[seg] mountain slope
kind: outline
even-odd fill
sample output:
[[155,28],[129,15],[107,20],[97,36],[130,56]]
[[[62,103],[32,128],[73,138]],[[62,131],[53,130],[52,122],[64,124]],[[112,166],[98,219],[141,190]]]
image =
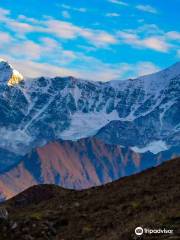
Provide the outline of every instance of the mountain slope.
[[23,77],[17,70],[13,69],[13,67],[3,59],[0,58],[0,82],[3,84],[7,84],[9,86],[13,86],[19,83],[23,80]]
[[162,162],[180,154],[180,150],[177,148],[172,148],[172,149],[155,155],[150,152],[142,154],[137,153],[128,148],[124,148],[119,145],[113,145],[107,144],[95,138],[89,138],[85,139],[82,139],[75,142],[71,141],[64,141],[60,140],[46,145],[33,151],[29,154],[23,157],[21,162],[16,166],[12,168],[0,175],[0,192],[2,196],[1,199],[12,197],[30,186],[37,184],[56,184],[66,188],[78,189],[82,189],[104,184],[113,181],[122,177],[134,174],[150,167],[159,165]]
[[174,159],[163,164],[159,167],[147,170],[142,173],[122,179],[106,185],[82,191],[75,191],[63,189],[52,185],[45,185],[35,186],[25,191],[14,198],[1,205],[1,207],[5,207],[9,213],[9,218],[0,224],[0,239],[7,240],[20,239],[34,239],[38,240],[43,239],[85,240],[89,239],[104,240],[122,240],[137,239],[134,233],[134,229],[138,226],[154,229],[170,229],[174,230],[174,234],[160,234],[142,235],[139,239],[179,239],[180,235],[180,207],[179,203],[180,193],[180,174],[179,170],[180,166],[180,159]]
[[[3,64],[0,68],[0,75],[3,76],[3,83],[0,84],[0,112],[1,116],[0,125],[0,138],[1,136],[0,148],[3,153],[3,157],[0,161],[8,160],[2,164],[0,171],[2,171],[16,163],[26,154],[34,148],[41,146],[58,139],[67,140],[75,140],[96,135],[101,140],[112,144],[119,144],[126,147],[130,147],[135,151],[140,152],[149,150],[153,152],[157,153],[175,146],[179,146],[180,136],[179,126],[180,120],[180,62],[167,69],[158,73],[132,80],[120,81],[114,81],[106,83],[88,81],[76,79],[71,77],[63,78],[58,77],[50,79],[49,78],[27,79],[11,86],[8,83],[11,77],[6,74],[9,63]],[[112,129],[118,130],[115,135]],[[155,150],[156,151],[150,146],[155,145]]]

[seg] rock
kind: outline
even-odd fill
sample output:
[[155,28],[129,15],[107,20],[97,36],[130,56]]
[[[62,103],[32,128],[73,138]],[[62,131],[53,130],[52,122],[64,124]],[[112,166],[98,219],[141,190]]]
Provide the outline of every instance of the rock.
[[28,234],[29,235],[25,235],[24,238],[24,240],[34,240],[34,236],[33,238],[32,236]]
[[49,229],[54,236],[55,234],[56,236],[57,232],[55,228],[51,226],[50,228],[49,226]]
[[18,225],[15,221],[11,227],[12,230],[16,229],[18,226]]
[[37,225],[34,223],[32,225],[33,228],[36,228]]
[[63,205],[60,204],[59,207],[59,209],[63,209]]
[[7,230],[7,226],[3,226],[3,232],[6,232]]
[[1,208],[0,209],[0,219],[1,219],[7,220],[8,219],[8,215],[9,215],[7,210],[5,210],[7,209],[3,207]]
[[22,232],[24,233],[28,233],[30,229],[28,227],[24,227],[23,229],[22,227]]
[[75,202],[74,205],[76,207],[80,207],[80,203],[79,202]]

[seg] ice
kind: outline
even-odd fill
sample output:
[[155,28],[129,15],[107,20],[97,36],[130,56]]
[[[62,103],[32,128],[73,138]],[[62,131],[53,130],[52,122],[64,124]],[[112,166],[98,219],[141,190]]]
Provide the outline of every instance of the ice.
[[154,141],[150,143],[146,146],[142,148],[137,147],[135,146],[130,148],[135,152],[142,153],[144,153],[148,151],[154,153],[152,154],[156,154],[162,151],[164,151],[168,150],[168,147],[164,141],[160,140],[158,141]]

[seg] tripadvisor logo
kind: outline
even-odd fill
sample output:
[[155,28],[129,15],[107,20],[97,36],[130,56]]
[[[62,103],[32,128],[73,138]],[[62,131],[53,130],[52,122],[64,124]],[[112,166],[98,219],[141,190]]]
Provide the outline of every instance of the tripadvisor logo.
[[153,229],[147,228],[137,227],[135,230],[135,234],[139,236],[143,234],[173,234],[173,230],[167,229],[163,228],[165,229]]
[[143,228],[141,227],[137,227],[135,230],[135,234],[139,236],[143,234]]

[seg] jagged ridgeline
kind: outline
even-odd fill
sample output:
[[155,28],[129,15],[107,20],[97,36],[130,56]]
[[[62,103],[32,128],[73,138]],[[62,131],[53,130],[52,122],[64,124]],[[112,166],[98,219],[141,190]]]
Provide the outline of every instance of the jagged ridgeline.
[[[180,151],[180,62],[169,68],[157,73],[135,79],[131,79],[123,81],[112,81],[105,83],[100,82],[101,78],[94,81],[89,81],[68,77],[60,77],[50,78],[42,77],[34,79],[24,78],[7,62],[1,59],[0,64],[0,167],[0,186],[3,196],[11,196],[33,184],[44,183],[54,183],[73,188],[83,188],[104,183],[142,170],[148,167],[154,166],[174,156],[178,156]],[[11,179],[14,185],[10,184],[6,179]],[[17,179],[26,179],[25,183]]]
[[1,60],[0,65],[0,73],[1,79],[0,90],[0,111],[1,115],[0,124],[0,135],[1,139],[0,146],[3,156],[7,156],[11,165],[12,155],[24,155],[33,148],[37,147],[56,139],[71,140],[75,140],[96,135],[100,139],[109,143],[117,144],[130,147],[137,152],[150,151],[156,153],[169,148],[170,146],[179,144],[180,102],[179,96],[180,90],[180,64],[178,63],[163,71],[147,76],[138,78],[133,80],[119,81],[115,81],[106,83],[85,81],[70,77],[64,78],[57,77],[51,79],[42,77],[37,79],[25,79],[22,82],[23,77],[14,70],[8,63]]

